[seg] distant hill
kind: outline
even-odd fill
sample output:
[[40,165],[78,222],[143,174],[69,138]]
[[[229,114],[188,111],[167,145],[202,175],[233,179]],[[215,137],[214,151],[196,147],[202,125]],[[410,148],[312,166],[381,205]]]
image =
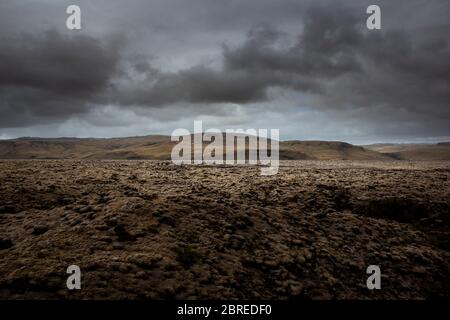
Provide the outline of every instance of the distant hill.
[[[7,140],[0,140],[0,159],[136,159],[169,160],[172,148],[177,143],[171,141],[169,136],[155,135],[134,137],[101,139],[93,138],[36,138],[30,137]],[[362,147],[343,142],[331,141],[282,141],[280,145],[280,159],[285,160],[384,160],[401,159],[424,160],[450,160],[450,143],[442,143],[434,145],[409,145],[379,144]]]
[[0,141],[0,158],[7,159],[162,159],[170,159],[170,154],[173,144],[168,136],[144,136],[142,137],[112,138],[108,139],[80,138],[23,138]]
[[280,158],[285,159],[300,159],[323,160],[383,160],[390,159],[390,157],[383,154],[344,142],[328,141],[286,141],[280,143]]
[[396,159],[403,160],[450,160],[450,142],[443,142],[435,144],[375,144],[364,146],[366,149],[378,152],[389,156]]

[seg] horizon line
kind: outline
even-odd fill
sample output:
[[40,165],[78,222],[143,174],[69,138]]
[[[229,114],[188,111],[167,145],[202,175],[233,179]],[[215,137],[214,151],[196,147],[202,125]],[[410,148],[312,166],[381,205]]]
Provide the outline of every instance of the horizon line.
[[[384,144],[401,145],[435,145],[443,143],[450,143],[450,137],[441,139],[437,139],[433,141],[426,142],[427,138],[423,138],[423,141],[419,142],[408,141],[400,142],[389,142],[385,140],[381,141],[366,143],[354,143],[343,140],[325,139],[287,139],[285,140],[279,139],[279,142],[335,142],[346,143],[357,146],[370,145]],[[97,140],[120,139],[138,138],[153,137],[166,137],[170,139],[171,135],[163,134],[149,134],[145,135],[124,136],[108,137],[100,137],[90,136],[86,137],[66,136],[49,137],[35,136],[23,136],[12,138],[2,138],[0,135],[0,141],[10,141],[17,140],[34,139],[49,140],[66,139],[89,140]],[[221,133],[226,134],[226,131]],[[192,132],[191,135],[195,135]],[[202,132],[203,134],[207,132]]]

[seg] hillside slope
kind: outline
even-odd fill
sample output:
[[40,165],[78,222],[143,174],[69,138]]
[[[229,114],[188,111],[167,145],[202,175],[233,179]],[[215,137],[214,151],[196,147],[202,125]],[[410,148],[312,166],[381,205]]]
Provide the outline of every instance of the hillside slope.
[[[156,136],[149,136],[101,139],[89,138],[23,138],[0,141],[0,159],[134,159],[169,160],[172,148],[177,143],[171,141],[169,136]],[[282,141],[280,145],[280,159],[285,160],[378,160],[426,158],[435,159],[450,159],[450,146],[444,145],[432,147],[424,147],[423,151],[411,150],[398,150],[386,145],[373,145],[366,148],[343,142],[331,141]],[[433,156],[429,156],[431,148]]]
[[375,151],[400,160],[450,160],[450,142],[441,142],[443,143],[431,144],[376,144],[365,146],[364,147],[369,150]]
[[370,150],[344,142],[330,141],[285,141],[280,144],[280,158],[285,159],[291,159],[296,160],[300,159],[323,160],[386,160],[391,158],[378,152]]
[[115,138],[107,139],[97,139],[89,138],[85,139],[75,138],[56,138],[52,139],[36,138],[24,138],[0,141],[0,158],[7,159],[162,159],[170,159],[170,154],[173,144],[168,136],[145,136],[143,137]]

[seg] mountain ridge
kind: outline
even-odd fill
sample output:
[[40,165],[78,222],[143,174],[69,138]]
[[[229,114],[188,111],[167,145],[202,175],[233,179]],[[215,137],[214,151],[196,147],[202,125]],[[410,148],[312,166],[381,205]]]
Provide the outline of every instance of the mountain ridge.
[[[26,137],[4,140],[0,140],[0,159],[119,159],[166,160],[170,160],[171,150],[178,143],[171,141],[170,136],[160,135],[146,135],[140,136],[109,138],[86,138],[66,137],[54,138]],[[450,142],[444,142],[433,144],[378,144],[359,146],[340,141],[304,140],[289,140],[280,142],[280,160],[287,160],[450,160]]]

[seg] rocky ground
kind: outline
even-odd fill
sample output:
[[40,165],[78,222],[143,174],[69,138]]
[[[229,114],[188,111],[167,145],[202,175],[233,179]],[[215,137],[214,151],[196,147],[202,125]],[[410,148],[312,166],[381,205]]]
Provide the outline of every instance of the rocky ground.
[[[277,176],[263,177],[257,167],[226,167],[178,166],[162,161],[32,161],[0,161],[0,299],[207,299],[284,299],[289,298],[322,299],[429,299],[450,297],[450,180],[450,162],[416,162],[284,161]],[[370,291],[366,286],[366,267],[371,264],[380,265],[382,273],[382,289]],[[68,291],[66,287],[66,267],[77,264],[82,272],[82,290]]]

